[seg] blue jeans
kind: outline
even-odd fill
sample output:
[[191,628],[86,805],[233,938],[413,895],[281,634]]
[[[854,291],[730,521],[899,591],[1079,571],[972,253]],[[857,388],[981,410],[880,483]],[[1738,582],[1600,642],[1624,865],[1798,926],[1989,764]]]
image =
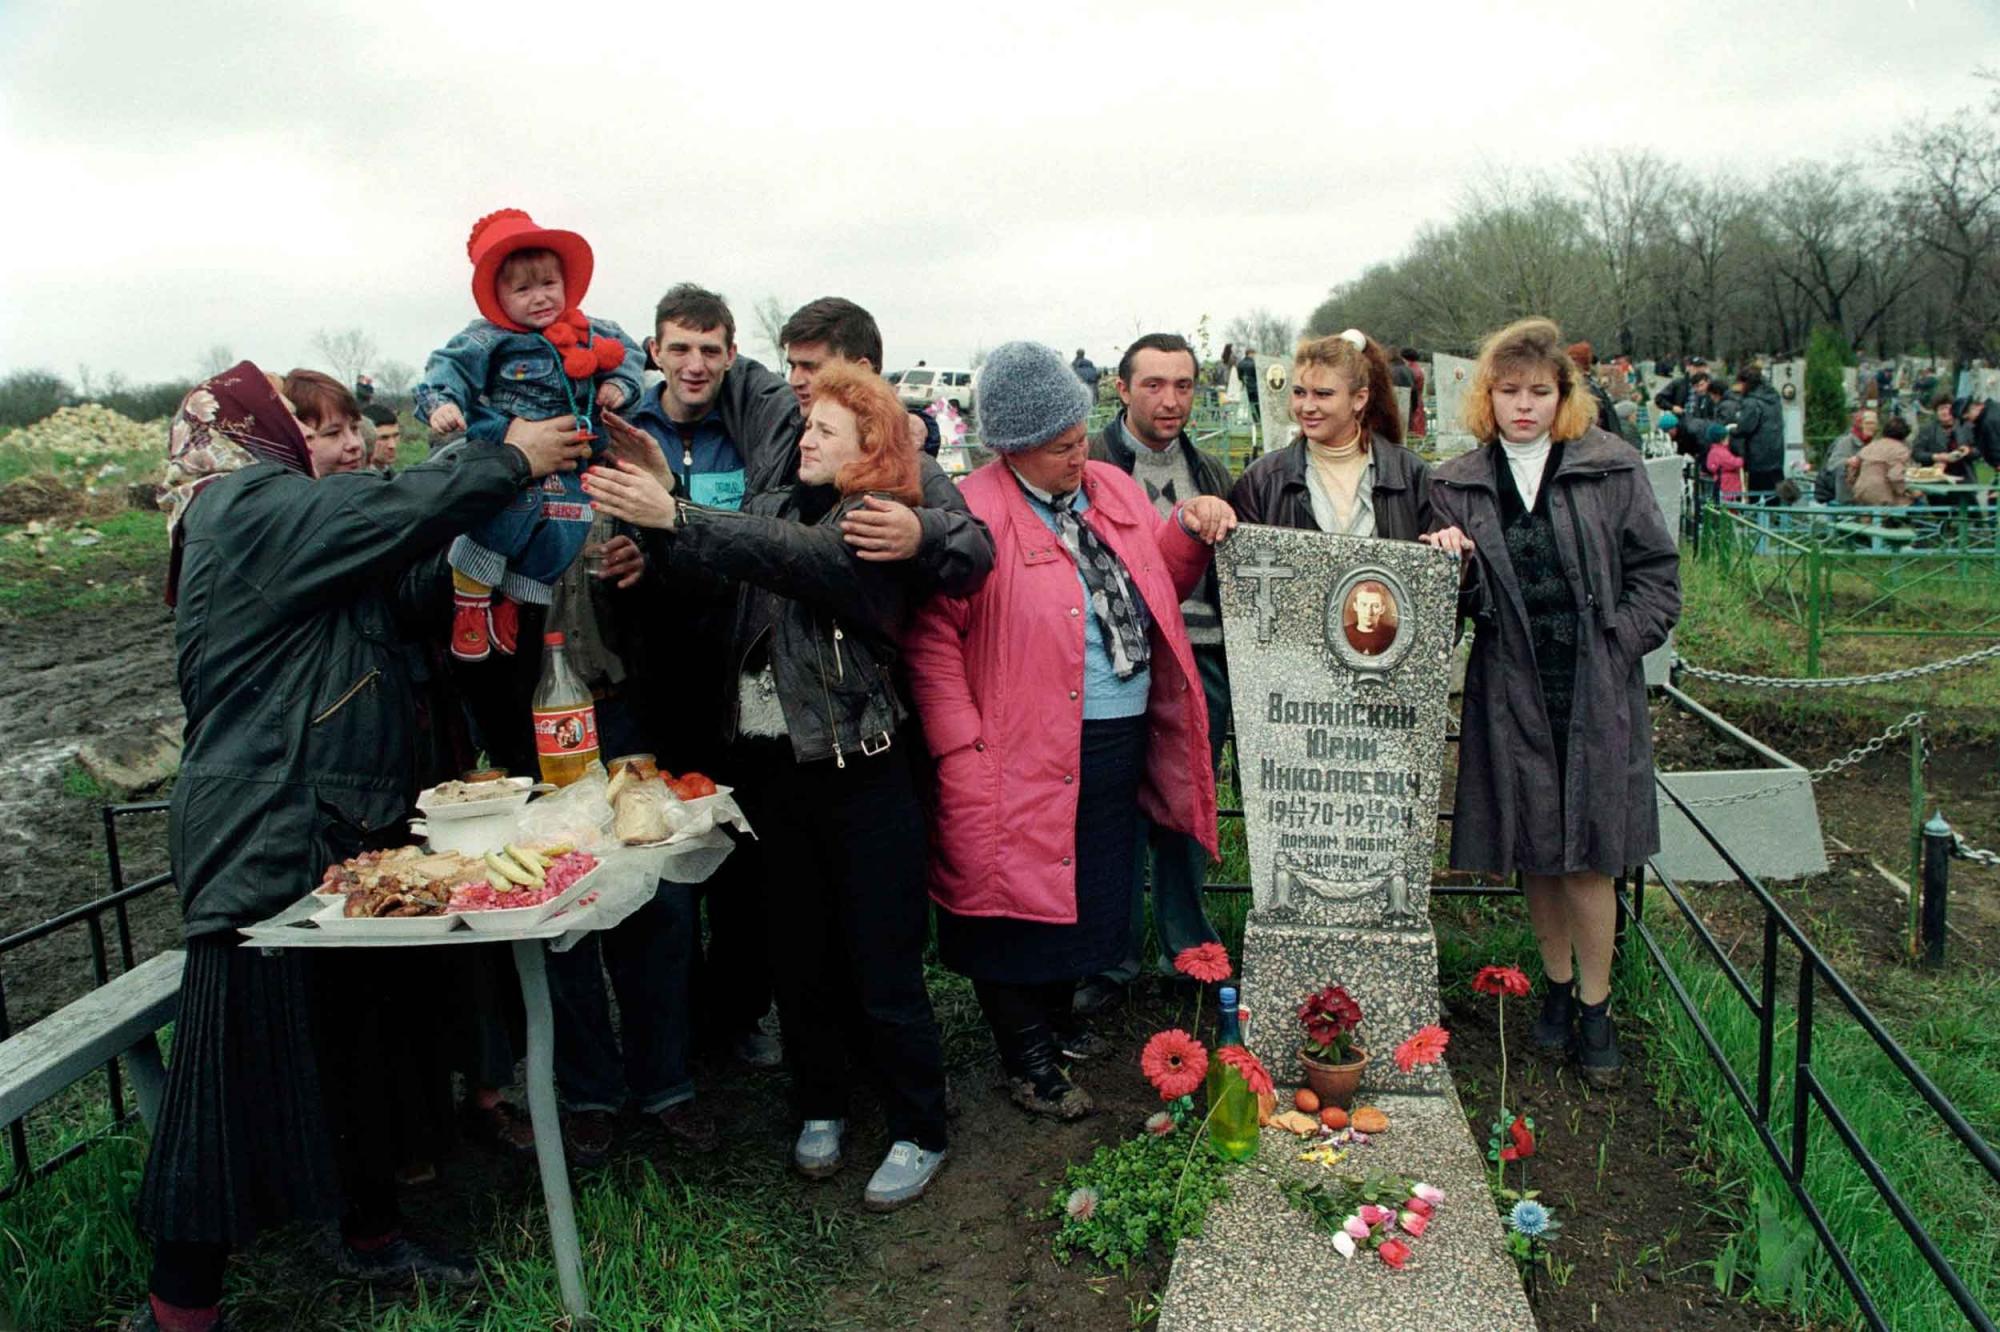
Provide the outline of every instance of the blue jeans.
[[[630,1099],[648,1114],[695,1097],[689,1069],[690,979],[696,939],[695,890],[687,884],[661,882],[652,900],[610,930],[589,933],[566,953],[548,953],[547,968],[555,1021],[554,1065],[559,1092],[567,1109],[617,1111]],[[628,707],[620,698],[605,698],[598,703],[599,730],[608,754],[630,753],[640,748],[640,737]],[[604,978],[607,969],[619,1009],[618,1031],[614,1034]]]
[[[1145,933],[1145,894],[1149,858],[1151,863],[1155,926],[1161,951],[1156,965],[1163,974],[1171,974],[1174,954],[1201,943],[1220,941],[1205,913],[1201,894],[1210,858],[1196,838],[1157,825],[1143,814],[1139,814],[1131,891],[1131,916],[1126,957],[1115,967],[1103,974],[1103,978],[1121,985],[1132,983],[1144,967],[1140,955]],[[1218,764],[1230,716],[1226,660],[1221,646],[1196,646],[1194,655],[1207,703],[1212,766]]]

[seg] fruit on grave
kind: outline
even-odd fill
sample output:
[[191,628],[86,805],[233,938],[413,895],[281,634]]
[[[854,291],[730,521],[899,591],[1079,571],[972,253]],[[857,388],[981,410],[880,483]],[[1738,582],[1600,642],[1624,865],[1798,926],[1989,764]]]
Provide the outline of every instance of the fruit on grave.
[[1356,1108],[1351,1117],[1352,1126],[1359,1131],[1372,1134],[1386,1131],[1389,1126],[1389,1120],[1385,1113],[1371,1105]]
[[1301,1088],[1295,1092],[1293,1100],[1297,1110],[1309,1114],[1317,1113],[1320,1108],[1320,1102],[1318,1097],[1310,1088]]
[[1337,1131],[1346,1128],[1349,1122],[1348,1112],[1337,1106],[1326,1106],[1319,1113],[1320,1122],[1328,1129]]

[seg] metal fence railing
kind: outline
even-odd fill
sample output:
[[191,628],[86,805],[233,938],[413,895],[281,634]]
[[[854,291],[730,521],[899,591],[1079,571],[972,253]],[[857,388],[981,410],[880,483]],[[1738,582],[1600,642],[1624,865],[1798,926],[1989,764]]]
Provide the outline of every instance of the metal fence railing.
[[[1884,1169],[1814,1066],[1814,1037],[1821,997],[1831,997],[1888,1061],[1912,1092],[1912,1113],[1959,1142],[1992,1182],[2000,1185],[2000,1156],[1890,1034],[1758,879],[1710,829],[1692,806],[1661,781],[1657,787],[1722,859],[1762,912],[1761,952],[1754,976],[1745,976],[1676,883],[1655,862],[1651,867],[1678,916],[1757,1024],[1756,1070],[1747,1086],[1645,916],[1646,875],[1637,872],[1620,881],[1620,901],[1629,934],[1638,939],[1784,1182],[1869,1327],[1880,1332],[1895,1325],[1880,1309],[1806,1183],[1814,1113],[1831,1127],[1844,1153],[1861,1172],[1973,1329],[1995,1332],[1995,1322]],[[1774,1119],[1781,985],[1787,965],[1795,967],[1788,1123]]]
[[[11,953],[44,940],[62,930],[82,926],[89,934],[92,987],[100,987],[137,965],[128,909],[131,902],[172,883],[172,872],[162,872],[126,885],[118,838],[119,820],[130,816],[164,814],[168,805],[164,800],[104,806],[102,811],[109,878],[108,893],[0,939],[0,1041],[12,1034],[4,978],[5,963]],[[78,1138],[39,1162],[33,1159],[25,1122],[18,1120],[6,1126],[10,1167],[0,1185],[0,1201],[12,1196],[31,1180],[57,1170],[124,1125],[131,1117],[118,1060],[114,1059],[104,1067],[108,1122],[92,1133]],[[118,971],[111,970],[114,948]]]

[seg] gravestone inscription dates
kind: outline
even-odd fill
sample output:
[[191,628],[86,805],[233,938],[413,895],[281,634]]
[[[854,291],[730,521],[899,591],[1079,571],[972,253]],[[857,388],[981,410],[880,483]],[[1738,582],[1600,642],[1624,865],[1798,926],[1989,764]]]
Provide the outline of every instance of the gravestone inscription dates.
[[1245,525],[1217,555],[1254,902],[1245,940],[1244,981],[1259,1007],[1289,1011],[1308,990],[1334,981],[1347,986],[1364,1008],[1364,1042],[1385,1056],[1370,1065],[1369,1085],[1400,1090],[1435,1089],[1437,1071],[1399,1075],[1386,1050],[1436,1017],[1436,947],[1427,921],[1460,567],[1452,558],[1420,545]]

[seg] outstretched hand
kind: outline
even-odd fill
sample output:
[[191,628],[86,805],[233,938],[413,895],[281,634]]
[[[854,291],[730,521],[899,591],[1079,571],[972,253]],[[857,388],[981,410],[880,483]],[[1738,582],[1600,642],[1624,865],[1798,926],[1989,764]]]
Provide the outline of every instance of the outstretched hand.
[[1185,502],[1181,509],[1185,527],[1200,541],[1211,546],[1219,544],[1237,526],[1238,520],[1233,508],[1224,500],[1216,496],[1198,496]]
[[613,412],[607,410],[599,418],[608,436],[607,452],[611,458],[631,463],[672,491],[674,487],[673,475],[661,449],[653,437]]
[[645,471],[618,457],[608,465],[601,463],[586,470],[582,478],[582,487],[599,509],[613,517],[641,527],[671,530],[677,525],[678,507],[672,496],[660,482]]

